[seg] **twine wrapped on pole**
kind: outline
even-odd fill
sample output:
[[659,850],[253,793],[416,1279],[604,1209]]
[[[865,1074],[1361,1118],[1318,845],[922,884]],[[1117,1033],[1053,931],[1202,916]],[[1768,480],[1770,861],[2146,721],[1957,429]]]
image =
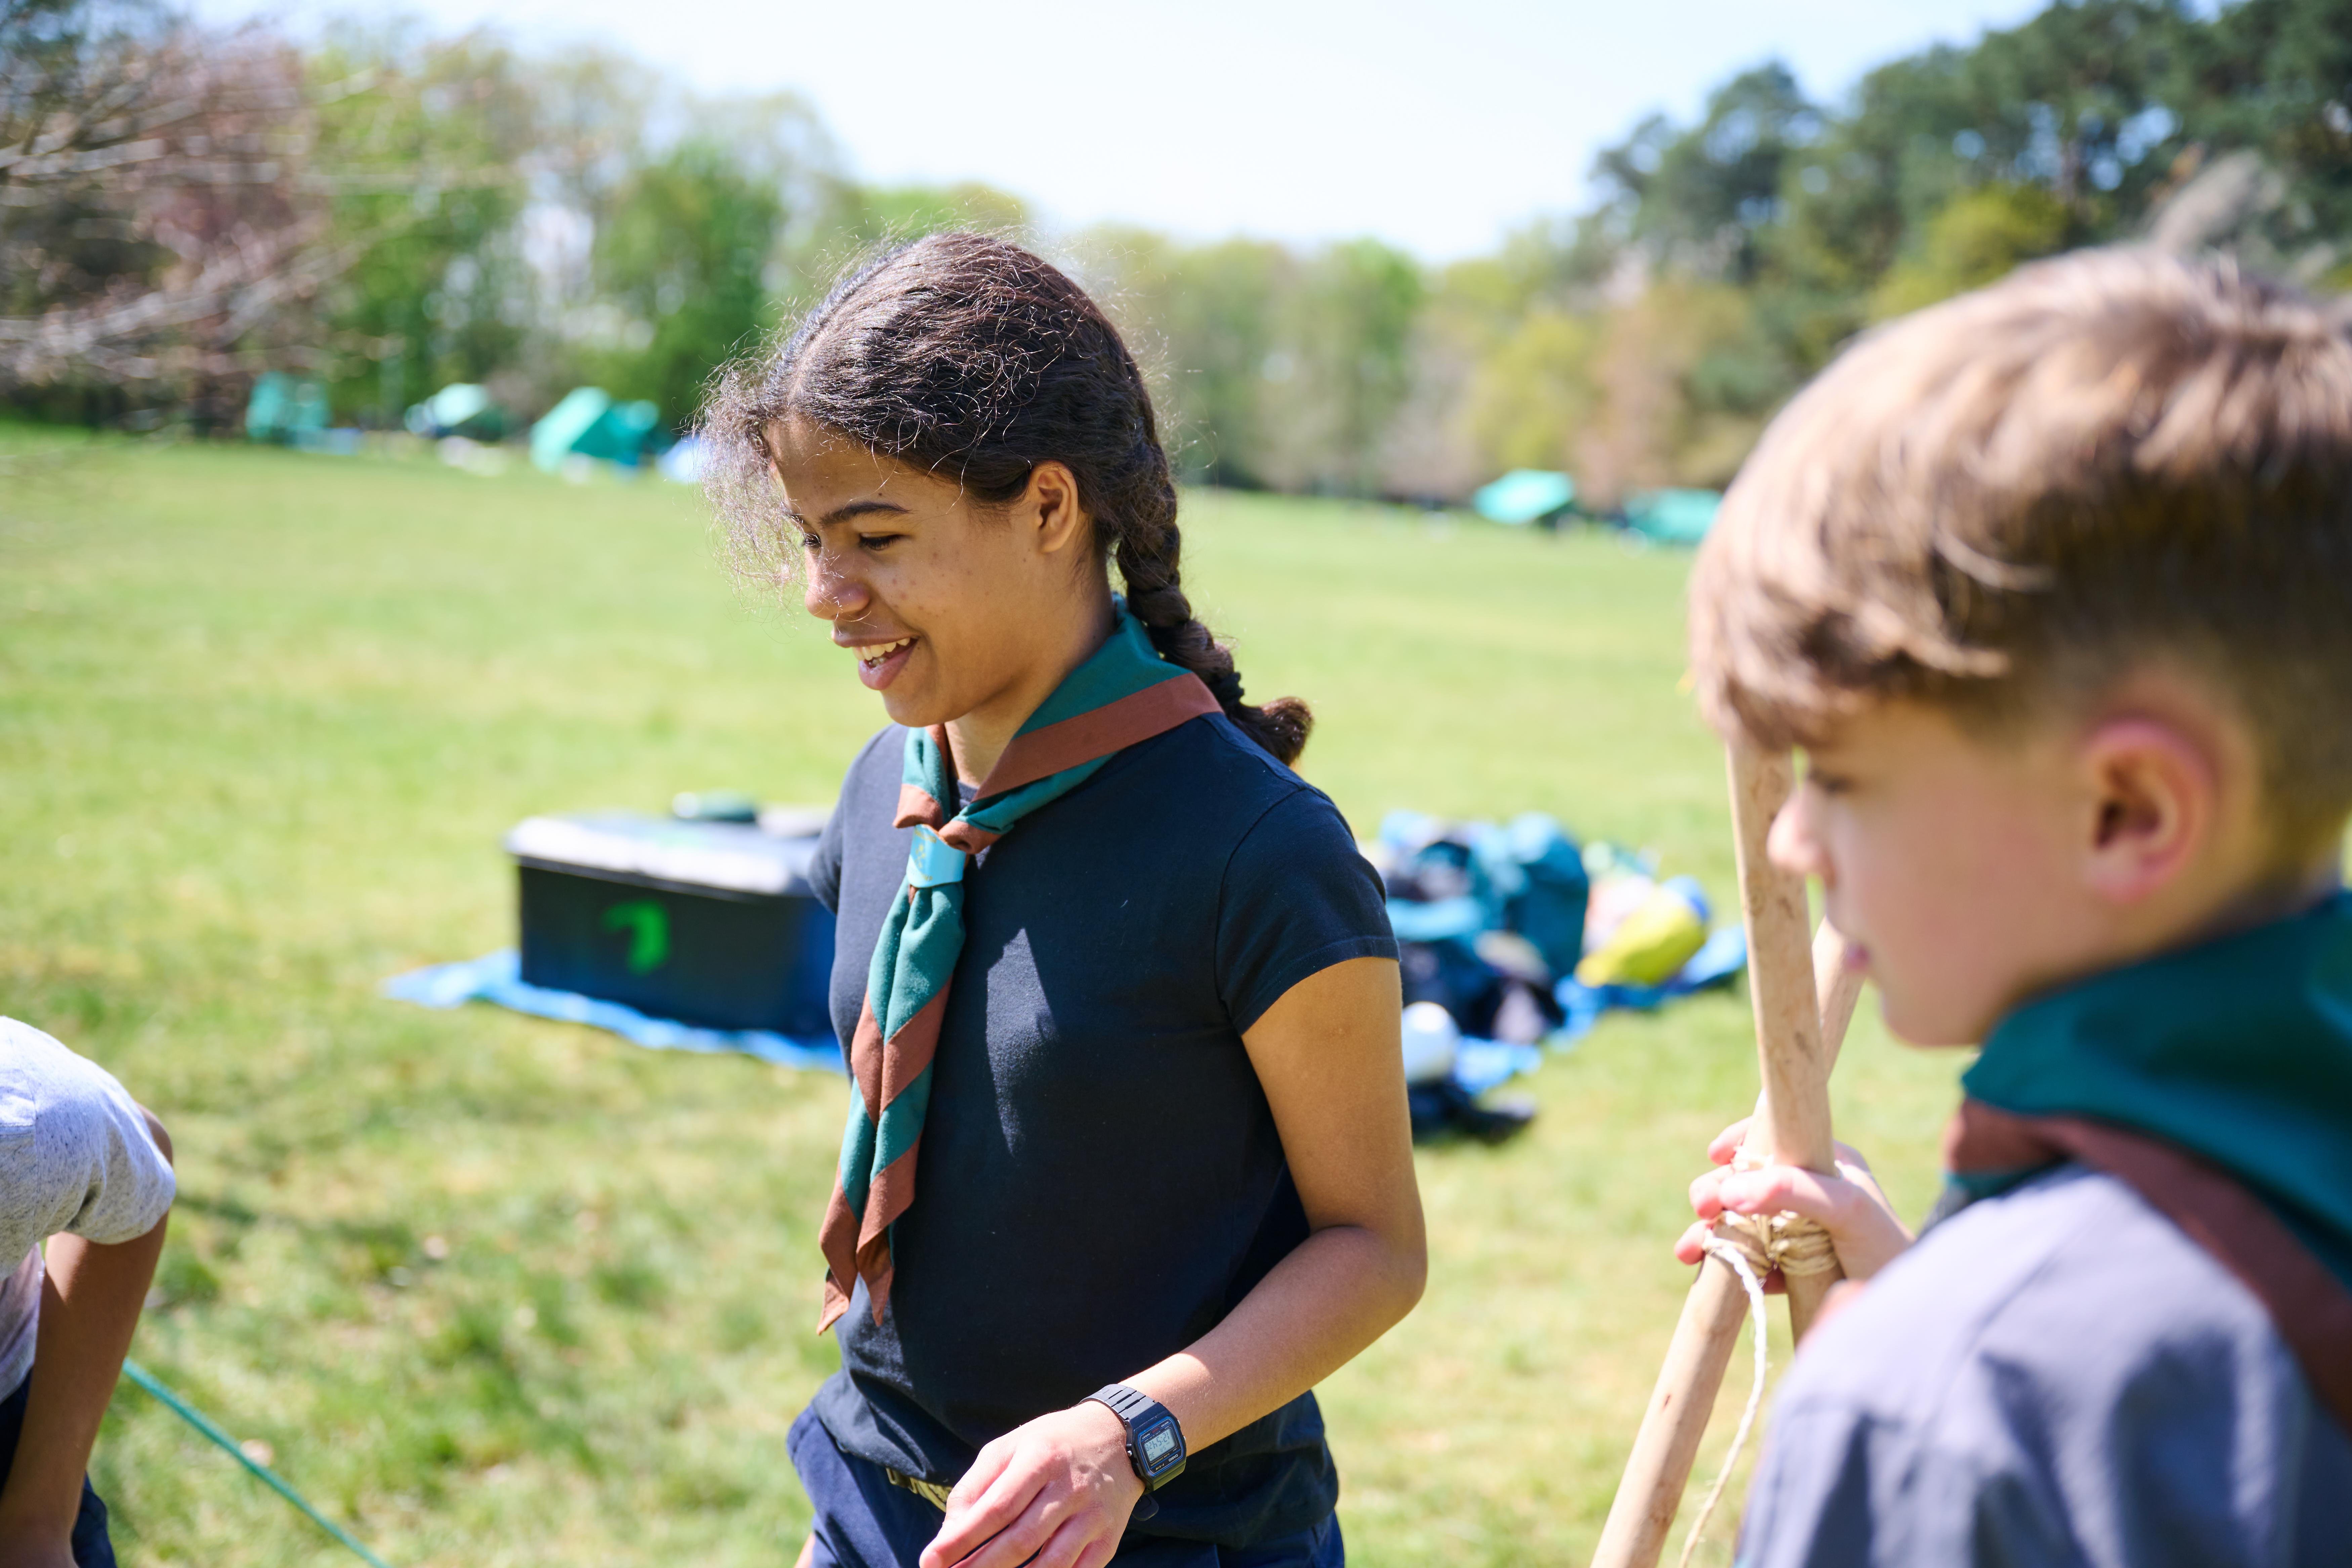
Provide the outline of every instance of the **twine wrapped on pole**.
[[[1845,943],[1825,922],[1817,937],[1809,933],[1804,879],[1773,867],[1765,850],[1770,826],[1793,788],[1792,759],[1735,742],[1729,756],[1730,792],[1762,1090],[1739,1163],[1794,1164],[1826,1173],[1835,1170],[1826,1086],[1829,1073],[1854,1006],[1860,981],[1845,963]],[[1742,1280],[1718,1247],[1701,1262],[1641,1425],[1593,1561],[1595,1568],[1654,1568],[1659,1561],[1749,1304]],[[1819,1228],[1772,1215],[1762,1222],[1721,1223],[1717,1233],[1760,1273],[1779,1267],[1786,1281],[1793,1333],[1801,1339],[1837,1275],[1834,1258]]]

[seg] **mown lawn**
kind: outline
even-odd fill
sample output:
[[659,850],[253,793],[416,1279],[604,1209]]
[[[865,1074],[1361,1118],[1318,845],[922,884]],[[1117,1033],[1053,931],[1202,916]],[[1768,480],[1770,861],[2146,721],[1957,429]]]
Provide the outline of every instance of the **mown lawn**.
[[[782,1436],[835,1352],[809,1331],[821,1271],[812,1233],[829,1184],[844,1090],[839,1079],[637,1049],[605,1035],[478,1007],[436,1014],[380,998],[385,975],[509,942],[513,892],[499,837],[529,813],[612,805],[657,809],[679,788],[744,787],[772,800],[822,802],[880,712],[813,623],[739,594],[718,568],[696,497],[680,488],[478,479],[427,462],[97,443],[68,463],[25,462],[26,433],[1,433],[0,616],[0,1005],[109,1066],[173,1128],[183,1186],[160,1286],[133,1351],[398,1564],[788,1563],[807,1519]],[[1588,1556],[1687,1279],[1667,1253],[1705,1139],[1754,1096],[1745,999],[1728,993],[1604,1026],[1527,1083],[1543,1111],[1517,1142],[1423,1151],[1433,1279],[1414,1316],[1325,1387],[1352,1557],[1363,1564],[1563,1563]],[[1682,558],[1327,503],[1202,494],[1186,508],[1194,598],[1236,639],[1252,693],[1309,695],[1320,720],[1305,769],[1367,833],[1391,806],[1491,816],[1542,808],[1586,834],[1651,847],[1727,900],[1733,885],[1719,753],[1679,690]],[[127,1383],[95,1463],[126,1561],[229,1567],[352,1560]],[[1906,1211],[1924,1209],[1956,1064],[1893,1048],[1866,1010],[1836,1085],[1841,1131],[1872,1152]],[[1701,1561],[1728,1561],[1729,1517]]]

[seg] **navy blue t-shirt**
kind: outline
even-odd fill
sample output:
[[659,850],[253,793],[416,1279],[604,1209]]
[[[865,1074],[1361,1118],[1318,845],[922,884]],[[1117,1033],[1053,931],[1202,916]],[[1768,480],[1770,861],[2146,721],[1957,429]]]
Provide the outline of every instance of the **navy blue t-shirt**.
[[[1212,1329],[1308,1231],[1271,1113],[1240,1037],[1292,985],[1340,961],[1397,954],[1379,882],[1333,805],[1216,714],[1125,749],[1082,786],[1025,817],[967,871],[965,939],[942,1020],[913,1206],[895,1224],[893,1293],[877,1326],[862,1283],[837,1330],[844,1366],[816,1394],[815,1412],[844,1450],[940,1482],[959,1478],[986,1441],[1160,1361]],[[1139,1531],[1238,1546],[1314,1526],[1333,1508],[1338,1482],[1311,1394],[1195,1454]],[[894,828],[905,731],[893,726],[873,739],[852,766],[810,875],[840,920],[830,1009],[845,1047],[858,1022],[873,946],[905,870],[909,833]]]

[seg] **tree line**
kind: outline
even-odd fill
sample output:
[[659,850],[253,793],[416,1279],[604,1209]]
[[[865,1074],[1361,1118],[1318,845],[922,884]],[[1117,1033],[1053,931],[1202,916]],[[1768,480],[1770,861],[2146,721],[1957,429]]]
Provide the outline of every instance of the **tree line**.
[[1018,233],[1062,259],[1107,301],[1153,372],[1186,479],[1285,490],[1450,500],[1507,468],[1567,468],[1596,506],[1642,486],[1723,483],[1777,405],[1857,331],[2066,247],[2122,240],[2229,251],[2326,289],[2352,285],[2352,0],[2241,0],[2206,14],[2185,0],[2061,0],[2021,26],[1891,60],[1827,103],[1771,61],[1720,83],[1693,122],[1652,115],[1597,156],[1591,205],[1529,222],[1488,255],[1434,268],[1373,238],[1303,247],[1244,237],[1201,245],[1123,226],[1040,236],[1018,198],[987,187],[881,188],[856,181],[811,107],[792,94],[709,99],[604,49],[525,53],[497,36],[348,25],[302,43],[266,25],[211,29],[138,0],[0,0],[0,401],[23,417],[232,431],[255,375],[276,369],[319,378],[339,423],[385,428],[441,384],[476,381],[525,418],[579,384],[651,402],[682,428],[711,369],[804,309],[846,261],[879,244],[953,225]]

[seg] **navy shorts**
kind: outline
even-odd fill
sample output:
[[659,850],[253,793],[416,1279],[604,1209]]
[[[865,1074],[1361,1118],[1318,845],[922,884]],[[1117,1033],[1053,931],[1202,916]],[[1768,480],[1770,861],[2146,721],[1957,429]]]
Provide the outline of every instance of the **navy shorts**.
[[[913,1493],[892,1484],[880,1466],[841,1450],[811,1409],[802,1412],[788,1435],[788,1452],[814,1509],[814,1568],[912,1568],[944,1521],[940,1510]],[[1344,1549],[1339,1522],[1334,1515],[1310,1530],[1242,1549],[1150,1536],[1129,1538],[1113,1559],[1114,1568],[1344,1568]]]
[[[69,1540],[76,1568],[117,1568],[107,1526],[107,1509],[84,1477],[79,1513]],[[31,1377],[29,1373],[0,1404],[0,1486],[11,1471],[27,1405]]]

